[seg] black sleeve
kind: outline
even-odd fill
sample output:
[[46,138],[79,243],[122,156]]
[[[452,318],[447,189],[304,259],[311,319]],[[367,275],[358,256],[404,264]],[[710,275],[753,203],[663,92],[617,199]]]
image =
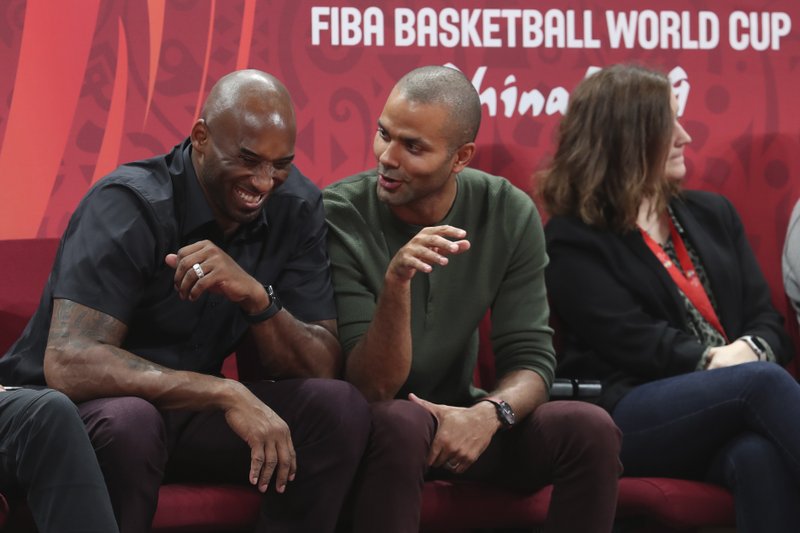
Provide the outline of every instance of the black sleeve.
[[90,192],[79,205],[63,237],[63,248],[59,263],[54,270],[58,275],[53,281],[53,296],[73,301],[112,316],[127,324],[145,286],[145,281],[154,271],[157,265],[156,238],[152,228],[152,217],[144,201],[135,193],[126,187],[100,185]]

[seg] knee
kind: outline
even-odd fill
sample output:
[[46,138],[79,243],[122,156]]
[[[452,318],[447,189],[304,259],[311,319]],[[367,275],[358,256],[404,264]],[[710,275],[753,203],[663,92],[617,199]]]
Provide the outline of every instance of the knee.
[[554,401],[541,405],[531,417],[534,431],[538,431],[545,435],[554,445],[556,449],[580,450],[582,454],[590,454],[600,461],[612,461],[617,464],[622,440],[621,432],[609,414],[603,409],[595,405],[579,401]]
[[[65,394],[54,390],[48,389],[40,391],[31,391],[28,407],[25,414],[25,418],[22,423],[28,425],[32,430],[30,434],[32,438],[41,437],[42,444],[47,448],[55,446],[63,447],[65,443],[74,442],[75,438],[86,440],[85,430],[76,406]],[[55,434],[58,439],[52,439]]]
[[160,412],[149,401],[136,397],[120,397],[95,400],[81,404],[80,408],[93,446],[99,457],[114,461],[135,461],[140,458],[149,462],[159,458],[161,463],[166,461],[166,433],[163,419]]
[[737,390],[741,391],[741,398],[746,405],[758,409],[765,405],[770,405],[769,399],[779,397],[787,398],[796,396],[798,384],[794,377],[789,374],[784,368],[777,364],[768,362],[753,362],[729,367],[730,372],[734,372],[738,382],[736,386]]
[[65,395],[58,391],[50,389],[45,389],[34,393],[31,399],[30,412],[30,419],[45,422],[50,425],[57,425],[63,422],[68,423],[75,421],[80,422],[80,418],[75,404]]
[[400,461],[410,468],[424,467],[436,429],[436,424],[432,415],[421,406],[406,400],[390,400],[371,404],[372,422],[372,430],[370,438],[369,453],[374,456],[378,455]]
[[347,447],[360,455],[366,445],[370,429],[370,409],[362,394],[351,384],[341,380],[321,379],[310,379],[302,386],[302,393],[308,403],[304,410],[305,416],[313,417],[314,425],[318,431],[326,433],[326,438],[338,439],[349,442]]
[[743,433],[730,442],[722,452],[723,466],[723,473],[729,486],[736,486],[737,481],[750,482],[757,480],[767,480],[772,479],[786,468],[778,451],[770,441],[756,433]]
[[777,364],[768,362],[753,362],[745,364],[738,365],[734,368],[743,373],[750,379],[752,384],[756,390],[761,390],[774,391],[776,386],[787,384],[791,386],[796,386],[797,382],[784,368]]

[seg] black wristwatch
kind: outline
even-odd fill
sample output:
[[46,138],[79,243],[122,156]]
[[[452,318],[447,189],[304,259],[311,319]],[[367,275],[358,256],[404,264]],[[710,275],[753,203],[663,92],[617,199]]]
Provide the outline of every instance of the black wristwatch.
[[492,403],[495,407],[499,421],[501,422],[503,429],[509,429],[515,424],[516,420],[514,411],[508,403],[502,400],[486,397],[477,401],[482,402],[484,401]]
[[243,313],[245,320],[251,324],[257,324],[265,321],[271,318],[282,309],[282,305],[275,293],[271,285],[264,285],[264,287],[270,300],[270,304],[261,312],[254,314]]

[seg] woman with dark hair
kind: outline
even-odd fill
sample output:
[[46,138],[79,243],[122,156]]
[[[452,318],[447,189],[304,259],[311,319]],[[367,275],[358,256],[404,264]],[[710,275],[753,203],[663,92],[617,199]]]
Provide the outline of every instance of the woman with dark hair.
[[568,110],[560,126],[557,151],[550,166],[540,176],[540,196],[552,216],[545,230],[550,258],[546,279],[552,305],[567,331],[558,371],[563,375],[603,380],[603,391],[598,403],[608,410],[624,434],[621,458],[627,475],[675,477],[706,480],[729,487],[735,495],[737,528],[739,532],[800,530],[800,386],[780,365],[792,358],[792,348],[734,207],[722,196],[708,192],[681,190],[680,184],[686,172],[683,149],[692,139],[677,120],[677,102],[665,75],[641,67],[617,65],[601,70],[582,81],[572,94]]

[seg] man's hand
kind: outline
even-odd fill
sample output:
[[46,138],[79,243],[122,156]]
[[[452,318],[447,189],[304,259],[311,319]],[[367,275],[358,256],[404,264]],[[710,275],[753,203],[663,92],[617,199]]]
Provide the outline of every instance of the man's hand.
[[427,409],[438,420],[438,428],[428,458],[428,466],[445,467],[453,473],[462,473],[468,469],[486,449],[500,425],[494,406],[487,402],[480,402],[469,408],[455,407],[428,402],[411,393],[408,399]]
[[296,474],[296,457],[288,426],[278,415],[242,385],[237,383],[240,396],[233,402],[231,407],[224,411],[226,421],[233,431],[247,443],[251,450],[251,460],[249,480],[261,493],[265,492],[274,473],[276,492],[284,493],[288,481],[293,481]]
[[709,357],[706,369],[711,369],[727,367],[749,362],[754,362],[760,359],[747,344],[747,343],[741,340],[737,340],[732,343],[719,347],[714,347],[709,350]]
[[445,266],[448,262],[448,255],[459,254],[468,250],[470,246],[469,241],[465,240],[466,232],[462,229],[451,226],[434,226],[424,228],[396,253],[388,267],[386,277],[402,282],[409,282],[417,272],[430,273],[434,265]]
[[[175,270],[175,287],[181,298],[195,301],[206,291],[223,295],[229,300],[240,305],[245,312],[253,314],[265,309],[269,304],[268,296],[260,283],[241,268],[234,260],[211,241],[205,240],[181,248],[176,254],[168,254],[165,258],[166,264]],[[194,265],[199,265],[200,273],[195,269]]]

